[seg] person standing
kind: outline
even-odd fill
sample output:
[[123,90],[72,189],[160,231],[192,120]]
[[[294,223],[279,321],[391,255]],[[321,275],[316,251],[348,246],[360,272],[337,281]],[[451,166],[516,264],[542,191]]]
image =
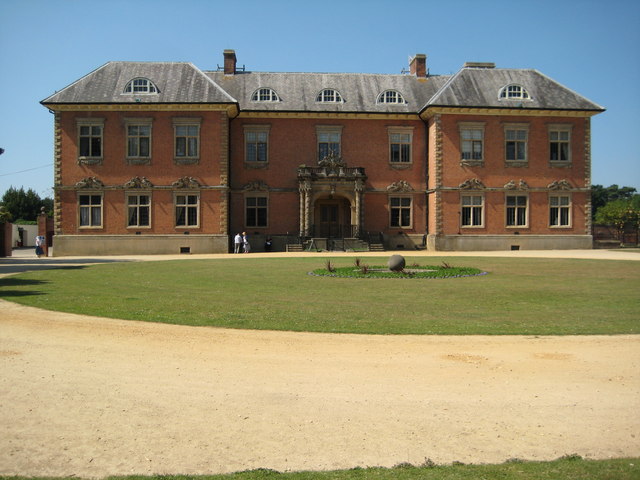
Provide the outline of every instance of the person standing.
[[243,245],[244,249],[244,253],[249,253],[250,251],[250,245],[246,232],[243,232],[242,235]]
[[236,254],[241,253],[241,249],[244,242],[243,243],[243,238],[240,233],[237,233],[234,238],[234,253]]
[[45,237],[38,235],[35,240],[35,252],[38,258],[42,258],[41,257],[44,253],[43,245],[44,243],[44,238]]

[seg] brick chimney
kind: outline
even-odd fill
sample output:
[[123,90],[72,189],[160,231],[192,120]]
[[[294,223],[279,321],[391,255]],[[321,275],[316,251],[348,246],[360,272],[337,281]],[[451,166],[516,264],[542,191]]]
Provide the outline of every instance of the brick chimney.
[[417,54],[410,59],[409,65],[410,69],[410,73],[414,75],[419,78],[427,78],[426,58],[426,54]]
[[224,75],[234,75],[236,72],[236,63],[237,63],[235,51],[233,50],[224,50],[223,54],[224,56]]

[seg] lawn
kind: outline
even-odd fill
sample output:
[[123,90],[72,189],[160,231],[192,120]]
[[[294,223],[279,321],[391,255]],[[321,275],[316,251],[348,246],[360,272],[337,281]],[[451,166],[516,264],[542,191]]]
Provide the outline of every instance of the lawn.
[[[358,468],[350,470],[315,472],[294,472],[282,473],[270,470],[256,470],[225,475],[197,476],[175,475],[110,477],[106,480],[287,480],[490,480],[615,480],[637,480],[640,476],[640,459],[635,458],[604,460],[585,460],[575,456],[569,456],[550,462],[521,462],[517,460],[498,465],[464,465],[460,464],[443,466],[428,465],[419,467],[408,465],[400,465],[391,469],[379,468]],[[0,476],[0,480],[40,480],[40,478],[12,477],[4,477]],[[54,480],[49,476],[46,480]]]
[[[115,318],[201,326],[215,326],[235,328],[375,334],[515,334],[520,335],[623,334],[640,333],[640,266],[638,262],[564,259],[526,259],[477,257],[406,257],[407,264],[440,264],[444,262],[457,267],[475,267],[489,273],[481,276],[439,279],[368,279],[321,277],[309,275],[312,270],[324,268],[328,259],[337,267],[353,265],[354,258],[320,256],[313,258],[257,258],[128,262],[31,272],[0,279],[0,298],[41,308]],[[385,264],[387,257],[375,258],[368,257],[360,260],[372,266]]]

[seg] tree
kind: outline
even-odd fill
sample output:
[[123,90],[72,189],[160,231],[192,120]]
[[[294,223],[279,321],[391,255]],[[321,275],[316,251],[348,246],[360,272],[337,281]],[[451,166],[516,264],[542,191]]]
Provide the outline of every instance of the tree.
[[6,223],[11,221],[12,217],[11,213],[4,206],[0,205],[0,223]]
[[592,212],[592,217],[595,219],[598,210],[609,202],[621,199],[631,199],[636,193],[636,188],[632,187],[619,187],[616,183],[608,187],[604,187],[601,185],[592,185],[591,190]]
[[618,233],[619,238],[622,243],[623,235],[626,227],[638,229],[640,226],[640,195],[636,195],[630,199],[619,199],[611,201],[599,209],[595,219],[598,224],[611,225],[615,227]]
[[42,206],[45,206],[45,211],[51,210],[52,203],[52,199],[41,199],[39,195],[31,188],[25,192],[23,187],[17,189],[11,186],[4,194],[0,202],[17,222],[22,221],[36,221]]

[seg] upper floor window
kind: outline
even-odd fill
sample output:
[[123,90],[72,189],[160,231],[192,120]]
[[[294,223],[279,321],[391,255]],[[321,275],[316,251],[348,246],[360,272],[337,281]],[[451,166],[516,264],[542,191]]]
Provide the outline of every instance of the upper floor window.
[[78,131],[78,158],[80,163],[101,163],[103,155],[103,143],[104,119],[77,119]]
[[507,163],[516,166],[525,166],[528,160],[527,149],[529,128],[527,124],[505,124],[505,159]]
[[570,147],[571,133],[571,125],[549,125],[549,159],[551,162],[555,162],[567,164],[571,162],[571,151]]
[[276,102],[280,101],[279,97],[273,89],[269,88],[260,88],[252,94],[251,101],[262,102]]
[[341,154],[341,139],[342,127],[338,126],[334,127],[330,126],[318,126],[316,128],[318,155],[318,161],[320,161],[331,155],[339,158]]
[[515,84],[511,84],[506,86],[502,88],[499,94],[499,99],[531,99],[530,95],[525,88],[520,85]]
[[125,120],[127,139],[127,160],[131,163],[137,164],[142,163],[149,163],[151,155],[152,123],[152,119],[141,119],[131,118]]
[[334,89],[325,89],[318,93],[316,98],[316,102],[331,103],[342,103],[343,101],[342,97],[338,91]]
[[407,103],[401,93],[397,91],[393,90],[386,90],[379,95],[377,99],[377,104],[405,104]]
[[413,128],[393,127],[388,128],[390,155],[389,163],[398,164],[407,164],[412,162],[411,148]]
[[132,80],[125,86],[124,93],[148,94],[153,93],[157,93],[158,89],[152,81],[146,78],[136,78]]
[[200,118],[173,118],[174,130],[174,134],[175,162],[179,164],[184,164],[197,163],[199,156]]
[[245,162],[255,165],[265,165],[268,160],[268,144],[270,125],[245,125]]
[[480,165],[483,160],[484,140],[484,123],[465,122],[459,124],[461,147],[461,161],[471,163],[476,162]]

